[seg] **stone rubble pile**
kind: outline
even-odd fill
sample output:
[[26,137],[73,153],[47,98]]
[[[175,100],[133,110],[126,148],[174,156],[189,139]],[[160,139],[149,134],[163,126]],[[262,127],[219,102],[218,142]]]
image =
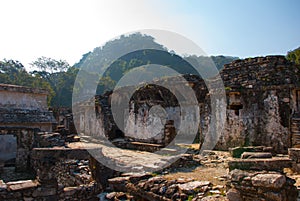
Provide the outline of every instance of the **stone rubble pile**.
[[120,177],[109,179],[109,184],[111,193],[106,194],[105,199],[108,200],[113,200],[120,199],[120,196],[125,197],[130,200],[135,200],[140,199],[152,201],[159,200],[171,201],[172,200],[191,200],[195,201],[214,200],[227,200],[225,196],[225,189],[221,186],[214,186],[211,182],[207,181],[196,181],[192,179],[183,179],[183,178],[168,180],[160,176],[153,176],[149,174],[133,174],[131,175],[124,175]]
[[78,186],[84,184],[89,184],[92,180],[90,167],[89,169],[89,161],[87,160],[68,160],[66,161],[61,161],[56,163],[54,168],[52,170],[56,175],[58,183],[58,184],[63,186],[68,187]]
[[285,174],[280,173],[276,172],[258,171],[246,171],[235,169],[230,174],[230,182],[228,183],[228,187],[227,198],[231,201],[296,201],[298,196],[298,192],[296,187],[294,186],[295,180],[285,176]]

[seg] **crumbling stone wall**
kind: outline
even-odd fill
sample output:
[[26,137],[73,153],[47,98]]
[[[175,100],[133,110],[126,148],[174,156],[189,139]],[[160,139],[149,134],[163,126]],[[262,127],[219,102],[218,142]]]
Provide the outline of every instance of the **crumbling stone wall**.
[[[287,153],[287,148],[291,147],[290,122],[294,112],[299,110],[295,101],[294,89],[299,88],[299,71],[296,65],[288,61],[282,56],[267,56],[238,60],[224,66],[224,69],[219,72],[223,80],[227,99],[227,106],[225,123],[223,131],[220,135],[219,141],[214,148],[226,151],[229,147],[258,145],[271,146],[278,153]],[[95,103],[95,108],[82,106],[80,116],[76,125],[80,125],[81,131],[88,135],[98,135],[107,136],[110,140],[119,137],[127,137],[139,141],[151,143],[161,143],[164,135],[163,129],[156,131],[157,135],[147,132],[147,124],[151,118],[159,124],[165,123],[156,118],[151,117],[151,109],[156,109],[161,106],[164,110],[163,116],[168,120],[173,120],[177,132],[180,126],[180,118],[189,119],[194,120],[190,112],[182,114],[177,100],[173,93],[164,88],[159,86],[159,82],[166,82],[171,83],[175,86],[182,87],[183,83],[175,77],[169,77],[150,85],[146,85],[138,89],[134,89],[135,86],[119,89],[114,91],[115,101],[120,102],[124,100],[128,100],[128,105],[117,107],[118,114],[116,118],[122,124],[118,126],[113,118],[113,112],[111,111],[112,91],[100,96],[96,96],[95,100],[90,100]],[[198,133],[200,137],[200,142],[203,142],[208,132],[211,119],[211,98],[212,93],[219,93],[218,89],[208,91],[204,81],[197,76],[191,75],[185,75],[184,77],[193,89],[197,98],[200,112],[200,123]],[[86,116],[96,113],[96,117],[93,122]],[[131,98],[127,92],[132,90],[137,90]]]
[[[227,117],[225,123],[224,129],[220,139],[216,147],[218,149],[226,150],[229,147],[256,145],[272,146],[276,152],[285,153],[290,145],[289,126],[289,119],[291,118],[289,101],[289,89],[284,89],[268,88],[263,91],[261,90],[247,89],[241,92],[234,92],[240,94],[239,105],[240,108],[232,106],[229,100],[226,113]],[[228,98],[230,100],[231,93],[229,91]]]
[[48,92],[45,90],[25,87],[21,86],[2,84],[0,84],[0,126],[22,127],[33,128],[37,128],[44,131],[52,131],[52,124],[56,122],[52,114],[52,112],[48,111],[47,104],[47,98]]
[[[32,151],[31,160],[32,165],[37,173],[37,180],[40,185],[40,191],[45,192],[40,196],[44,199],[55,200],[95,200],[97,195],[102,189],[101,183],[96,183],[91,171],[93,170],[90,162],[92,159],[87,149],[73,149],[60,147],[62,148],[36,148]],[[76,176],[75,172],[82,173],[81,177]]]
[[[220,73],[224,83],[227,97],[227,106],[225,126],[222,134],[215,148],[217,149],[226,150],[230,147],[240,146],[257,145],[272,146],[277,153],[287,153],[287,148],[291,146],[290,127],[290,123],[293,113],[293,102],[291,97],[293,89],[298,87],[298,69],[294,64],[289,62],[282,56],[270,56],[266,57],[259,57],[242,60],[238,60],[224,66],[224,68]],[[204,103],[208,109],[201,115],[204,122],[203,131],[204,135],[207,131],[206,125],[210,122],[210,114],[209,95]]]
[[229,201],[238,201],[247,200],[251,201],[253,200],[258,201],[262,200],[273,201],[296,201],[298,196],[298,192],[296,186],[294,186],[295,181],[284,174],[276,172],[258,171],[249,171],[235,170],[230,173],[230,181],[228,184],[229,189],[227,193],[227,198],[229,198]]
[[33,149],[35,141],[34,142],[34,137],[36,130],[28,128],[14,128],[0,127],[0,135],[4,135],[8,134],[16,136],[17,140],[16,157],[16,162],[15,166],[17,171],[25,171],[29,169],[30,169],[30,158],[31,150]]

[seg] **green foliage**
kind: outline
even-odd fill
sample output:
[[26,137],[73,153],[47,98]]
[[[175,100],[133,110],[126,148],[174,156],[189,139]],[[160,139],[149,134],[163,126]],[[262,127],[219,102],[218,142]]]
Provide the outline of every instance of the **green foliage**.
[[56,60],[51,58],[45,57],[44,56],[37,59],[37,60],[30,64],[35,70],[36,68],[38,72],[46,72],[52,74],[56,72],[61,72],[65,71],[70,67],[68,63],[66,61],[62,60]]
[[55,86],[55,95],[51,102],[51,105],[55,107],[71,107],[72,105],[72,98],[73,88],[76,77],[79,70],[78,69],[74,67],[70,67],[66,72],[62,72],[56,73],[53,75],[56,77],[57,83]]
[[288,53],[286,57],[288,60],[300,65],[300,47],[299,47],[296,49],[288,52]]
[[65,61],[61,60],[57,60],[50,58],[45,57],[41,57],[32,63],[31,64],[31,68],[38,69],[30,73],[37,77],[39,77],[43,79],[49,83],[54,94],[54,96],[50,102],[51,106],[56,107],[71,107],[72,101],[72,97],[73,87],[78,71],[78,69],[74,67],[70,67],[70,65]]

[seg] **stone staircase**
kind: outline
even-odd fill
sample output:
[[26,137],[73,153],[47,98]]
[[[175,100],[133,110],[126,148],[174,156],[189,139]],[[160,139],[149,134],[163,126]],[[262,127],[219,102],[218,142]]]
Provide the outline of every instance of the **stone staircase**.
[[296,147],[300,148],[300,117],[295,117],[291,119],[291,131],[292,143],[292,147]]

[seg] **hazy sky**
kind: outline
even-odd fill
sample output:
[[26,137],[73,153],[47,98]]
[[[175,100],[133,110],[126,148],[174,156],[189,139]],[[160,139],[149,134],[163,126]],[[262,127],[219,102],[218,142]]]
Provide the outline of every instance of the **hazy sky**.
[[0,61],[4,58],[19,60],[26,66],[37,58],[43,56],[66,60],[71,64],[78,62],[83,54],[103,44],[107,41],[122,34],[142,29],[162,29],[172,31],[185,36],[195,42],[209,55],[228,55],[242,57],[249,57],[273,54],[283,54],[300,46],[300,1],[296,0],[207,0],[98,0],[13,0],[6,1],[2,0],[0,4],[1,11],[0,16],[1,27],[0,34]]

